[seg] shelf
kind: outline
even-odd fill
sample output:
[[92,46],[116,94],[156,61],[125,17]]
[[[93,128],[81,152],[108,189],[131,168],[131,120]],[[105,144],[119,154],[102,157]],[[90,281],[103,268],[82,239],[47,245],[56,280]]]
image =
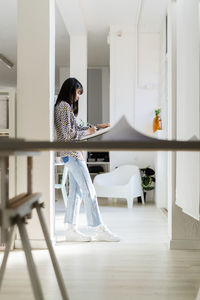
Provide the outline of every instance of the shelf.
[[99,164],[104,165],[109,165],[110,163],[111,162],[107,162],[101,161],[103,162],[99,161],[94,161],[96,162],[87,162],[87,164],[95,165]]

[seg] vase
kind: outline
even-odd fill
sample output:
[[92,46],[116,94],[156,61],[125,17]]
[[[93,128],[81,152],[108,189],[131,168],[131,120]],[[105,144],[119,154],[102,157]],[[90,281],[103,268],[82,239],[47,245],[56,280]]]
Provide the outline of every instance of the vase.
[[161,118],[159,114],[156,114],[156,115],[153,120],[153,132],[157,132],[155,131],[160,130],[162,129],[162,122]]

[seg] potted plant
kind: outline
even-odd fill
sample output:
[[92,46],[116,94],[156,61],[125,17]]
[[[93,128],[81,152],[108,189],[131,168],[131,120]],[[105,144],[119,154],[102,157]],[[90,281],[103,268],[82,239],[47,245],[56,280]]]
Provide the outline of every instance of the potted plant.
[[[151,168],[148,165],[148,167],[140,169],[141,175],[142,185],[144,196],[144,200],[146,203],[146,192],[151,190],[155,189],[155,171]],[[138,197],[138,202],[142,202],[141,199],[141,197]]]
[[155,111],[155,116],[153,120],[153,132],[157,132],[155,131],[160,130],[162,129],[162,121],[160,115],[161,110],[160,108],[156,110]]

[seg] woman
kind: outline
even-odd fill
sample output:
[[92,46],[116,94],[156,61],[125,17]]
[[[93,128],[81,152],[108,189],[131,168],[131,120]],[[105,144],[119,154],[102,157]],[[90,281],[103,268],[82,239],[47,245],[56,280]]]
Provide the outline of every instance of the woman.
[[[65,214],[66,232],[66,241],[119,241],[119,238],[112,233],[103,223],[100,214],[95,190],[91,180],[90,176],[82,151],[64,151],[60,153],[61,158],[68,168],[69,172],[69,192],[67,209]],[[111,125],[109,123],[103,124],[98,124],[95,126],[83,127],[77,124],[76,117],[78,114],[78,101],[80,96],[83,92],[83,88],[80,82],[74,78],[68,78],[63,84],[59,93],[55,106],[55,111],[54,115],[55,121],[55,126],[57,134],[57,140],[62,141],[79,140],[81,137],[89,135],[95,132],[96,128],[105,128]],[[95,234],[93,238],[78,231],[77,224],[82,196],[84,201],[88,225],[95,229]]]

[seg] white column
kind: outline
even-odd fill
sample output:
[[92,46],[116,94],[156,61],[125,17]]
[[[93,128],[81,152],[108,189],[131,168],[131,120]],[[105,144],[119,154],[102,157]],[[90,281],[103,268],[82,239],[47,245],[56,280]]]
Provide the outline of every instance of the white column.
[[87,121],[87,30],[84,16],[82,10],[80,6],[79,0],[58,0],[57,3],[59,9],[65,25],[68,32],[70,36],[70,77],[74,77],[78,79],[82,84],[84,89],[84,93],[81,97],[79,103],[79,116],[83,121]]
[[60,67],[59,70],[59,89],[60,89],[63,83],[66,79],[70,77],[70,68],[68,67]]
[[79,100],[79,116],[85,123],[87,120],[87,36],[85,35],[71,35],[70,38],[70,77],[74,77],[78,80],[80,81],[83,86],[84,92],[81,96]]
[[[176,70],[176,59],[177,61],[176,54],[176,2],[169,0],[168,3],[168,38],[167,36],[168,42],[168,123],[167,121],[168,127],[168,140],[176,139],[176,85],[177,87],[176,78],[177,77]],[[175,205],[176,195],[176,152],[168,152],[168,229],[169,243],[173,239],[175,227],[176,214],[181,214],[180,209]]]
[[[53,112],[54,104],[55,72],[55,0],[18,0],[18,48],[17,87],[17,137],[29,140],[53,140]],[[41,192],[42,196],[41,200],[45,203],[45,213],[48,226],[52,237],[54,221],[53,217],[54,207],[53,209],[54,199],[54,154],[49,152],[44,152],[42,155],[34,157],[33,166],[33,192]],[[33,247],[46,247],[43,235],[35,211],[33,217],[30,221],[28,227],[29,235]],[[17,193],[26,192],[26,158],[20,157],[17,162]],[[15,246],[21,246],[18,240]]]
[[[186,140],[195,134],[199,137],[199,15],[198,11],[199,7],[198,0],[180,0],[176,3],[170,0],[169,5],[169,76],[169,126],[168,130],[170,139],[182,139]],[[169,188],[168,192],[169,196],[169,234],[170,242],[169,244],[171,249],[200,249],[200,226],[199,222],[193,218],[188,210],[189,205],[185,211],[185,204],[197,203],[199,199],[199,153],[169,153]],[[199,206],[194,212],[199,216]]]
[[[135,105],[135,94],[136,72],[136,36],[137,38],[136,29],[132,26],[123,25],[125,26],[111,26],[110,31],[110,99],[110,119],[111,125],[114,125],[124,114],[132,126],[134,125]],[[122,164],[133,163],[133,152],[110,152],[111,169]]]

